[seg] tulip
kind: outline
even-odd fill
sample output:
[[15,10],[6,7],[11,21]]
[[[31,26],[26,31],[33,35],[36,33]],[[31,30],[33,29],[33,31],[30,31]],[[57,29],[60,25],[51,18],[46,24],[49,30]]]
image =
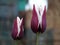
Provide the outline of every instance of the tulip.
[[[33,4],[33,10],[32,10],[31,28],[33,32],[36,33],[36,45],[38,45],[38,38],[39,38],[39,34],[45,32],[46,29],[46,10],[47,10],[47,1],[46,0],[43,0],[40,2],[40,4],[37,3],[36,4]],[[39,7],[40,5],[41,7]],[[43,2],[45,2],[43,3]],[[41,3],[42,2],[42,3]],[[45,4],[44,4],[45,3]]]
[[46,7],[44,8],[43,15],[41,17],[42,17],[41,21],[42,19],[42,23],[39,23],[39,19],[41,18],[38,19],[38,17],[37,13],[35,9],[35,4],[33,7],[33,14],[31,22],[31,28],[34,33],[40,32],[43,33],[45,31],[46,27]]
[[24,33],[23,22],[23,17],[21,20],[18,16],[14,21],[13,23],[12,34],[12,38],[15,40],[23,38]]

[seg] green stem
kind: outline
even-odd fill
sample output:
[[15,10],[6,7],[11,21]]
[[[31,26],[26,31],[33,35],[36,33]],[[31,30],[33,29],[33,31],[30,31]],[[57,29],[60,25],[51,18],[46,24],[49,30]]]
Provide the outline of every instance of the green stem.
[[39,32],[37,32],[36,37],[36,45],[38,45],[38,44]]
[[21,45],[22,41],[21,43],[21,40],[16,40],[15,45]]

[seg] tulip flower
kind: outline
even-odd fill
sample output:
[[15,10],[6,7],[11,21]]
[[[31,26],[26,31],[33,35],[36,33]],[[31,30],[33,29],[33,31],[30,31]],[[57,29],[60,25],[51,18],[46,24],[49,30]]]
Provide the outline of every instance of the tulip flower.
[[39,34],[45,32],[46,28],[46,14],[48,3],[47,5],[47,0],[39,0],[41,1],[37,0],[32,2],[32,0],[31,1],[30,3],[32,4],[29,6],[33,5],[32,15],[31,24],[31,28],[34,33],[36,33],[36,45],[38,45],[38,38]]
[[24,31],[23,24],[23,17],[21,20],[18,16],[14,21],[13,23],[12,34],[12,38],[15,40],[23,38]]
[[[46,27],[46,6],[44,9],[42,17],[40,14],[41,18],[37,16],[39,15],[37,14],[35,8],[35,4],[33,7],[33,14],[31,22],[31,28],[34,33],[40,32],[43,33],[45,31]],[[41,19],[41,23],[39,22]]]

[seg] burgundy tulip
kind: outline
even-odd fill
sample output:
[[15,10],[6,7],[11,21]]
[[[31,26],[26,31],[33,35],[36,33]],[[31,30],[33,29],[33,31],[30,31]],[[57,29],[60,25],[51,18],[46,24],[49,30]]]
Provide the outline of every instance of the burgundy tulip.
[[39,18],[37,13],[36,10],[35,5],[33,5],[33,11],[31,23],[31,28],[34,33],[40,32],[43,33],[45,31],[46,27],[46,5],[44,8],[43,15],[40,17],[42,17],[42,21],[41,22],[43,23],[39,23],[40,18]]
[[18,16],[14,21],[13,23],[12,34],[12,38],[15,40],[23,38],[24,31],[23,24],[23,17],[21,20]]

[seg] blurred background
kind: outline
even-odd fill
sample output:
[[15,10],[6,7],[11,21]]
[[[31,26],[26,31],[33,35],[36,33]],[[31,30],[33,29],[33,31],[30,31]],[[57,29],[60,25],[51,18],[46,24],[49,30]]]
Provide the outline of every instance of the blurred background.
[[[48,0],[48,5],[49,3],[48,7],[47,16],[46,17],[47,23],[47,27],[46,32],[42,34],[39,38],[39,41],[40,45],[60,45],[60,0]],[[14,43],[14,39],[13,41],[11,37],[12,26],[14,18],[16,17],[18,13],[16,4],[17,0],[0,0],[0,45],[14,45],[15,41]],[[30,39],[29,44],[27,45],[35,45],[34,41],[34,37],[35,35],[32,31],[28,31],[28,39]],[[31,35],[31,36],[30,37],[30,35]]]

